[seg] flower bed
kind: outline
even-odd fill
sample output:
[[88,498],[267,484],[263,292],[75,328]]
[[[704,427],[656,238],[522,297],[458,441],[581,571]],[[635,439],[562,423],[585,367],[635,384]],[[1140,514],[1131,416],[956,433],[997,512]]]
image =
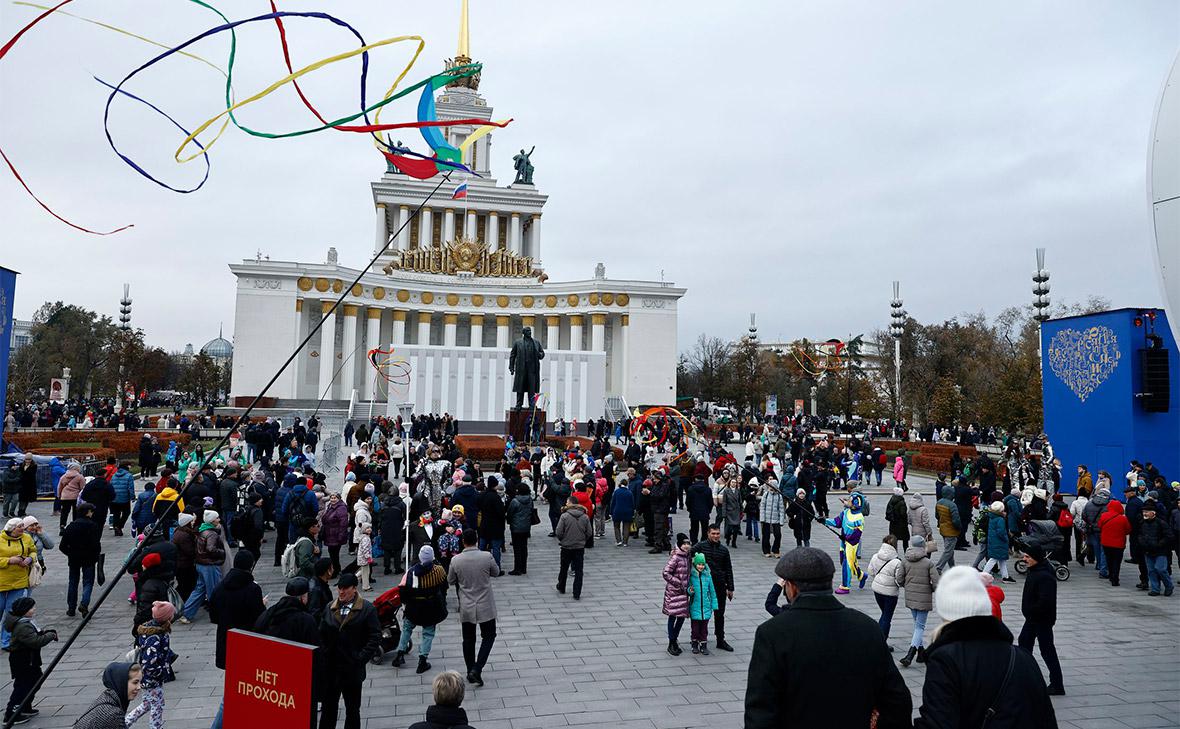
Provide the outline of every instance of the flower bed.
[[[117,455],[113,449],[99,446],[75,446],[77,447],[45,448],[38,448],[28,451],[36,455],[49,456],[69,456],[79,460],[92,459],[102,462]],[[69,460],[65,458],[61,460]]]
[[[47,449],[60,451],[64,448],[56,445],[64,443],[93,443],[95,448],[103,448],[111,450],[113,455],[123,458],[138,457],[139,444],[145,432],[157,437],[162,448],[166,449],[169,440],[176,441],[182,446],[188,446],[192,436],[172,431],[123,431],[66,430],[61,431],[19,432],[5,435],[8,440],[25,451],[43,452]],[[78,452],[87,446],[67,446],[63,452]]]
[[461,454],[466,458],[478,461],[498,461],[504,456],[505,442],[501,436],[485,435],[460,435],[455,438],[456,446]]

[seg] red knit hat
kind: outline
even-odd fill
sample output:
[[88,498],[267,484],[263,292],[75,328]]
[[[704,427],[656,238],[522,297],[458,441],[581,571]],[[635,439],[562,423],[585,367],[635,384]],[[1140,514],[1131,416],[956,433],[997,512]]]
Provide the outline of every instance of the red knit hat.
[[152,552],[144,556],[142,560],[142,566],[144,569],[148,569],[156,567],[162,564],[162,559],[159,553]]

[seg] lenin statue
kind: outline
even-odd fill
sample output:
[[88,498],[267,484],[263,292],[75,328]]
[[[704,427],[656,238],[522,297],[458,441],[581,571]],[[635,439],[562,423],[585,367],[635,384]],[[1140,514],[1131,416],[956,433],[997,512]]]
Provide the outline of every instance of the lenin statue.
[[534,397],[540,388],[540,360],[544,358],[544,351],[538,340],[533,339],[531,327],[525,326],[522,331],[522,336],[512,347],[509,360],[509,372],[514,375],[513,390],[516,394],[516,409],[522,409],[525,395],[528,394],[528,404],[532,404]]

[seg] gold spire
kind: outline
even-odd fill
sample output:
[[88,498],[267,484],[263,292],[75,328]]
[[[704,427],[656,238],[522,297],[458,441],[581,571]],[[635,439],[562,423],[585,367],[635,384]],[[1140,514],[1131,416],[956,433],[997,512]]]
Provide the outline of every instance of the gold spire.
[[468,0],[462,0],[460,26],[456,59],[471,59],[469,44],[469,5]]

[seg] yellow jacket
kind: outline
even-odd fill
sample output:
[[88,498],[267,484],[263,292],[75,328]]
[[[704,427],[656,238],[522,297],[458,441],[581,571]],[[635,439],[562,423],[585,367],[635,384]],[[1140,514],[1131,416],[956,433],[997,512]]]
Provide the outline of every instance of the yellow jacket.
[[19,564],[8,564],[8,559],[14,556],[36,558],[36,546],[29,534],[23,534],[19,537],[12,537],[7,531],[0,531],[0,591],[6,591],[27,588],[29,581],[29,568]]

